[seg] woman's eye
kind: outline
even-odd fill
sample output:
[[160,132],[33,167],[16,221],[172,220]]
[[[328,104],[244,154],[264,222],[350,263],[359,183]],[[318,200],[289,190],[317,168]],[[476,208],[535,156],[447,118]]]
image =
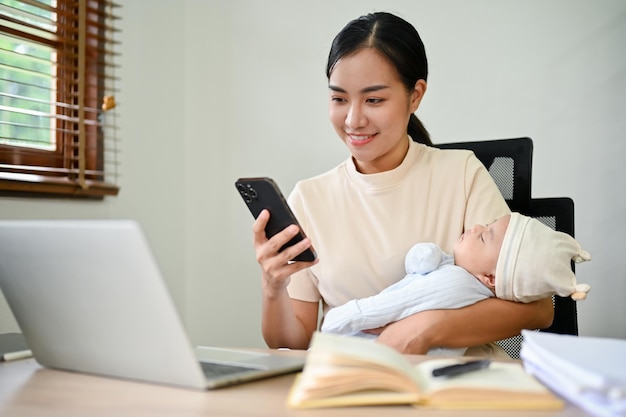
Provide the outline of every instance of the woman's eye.
[[344,99],[340,97],[331,97],[331,101],[334,102],[340,103],[345,102],[345,99]]
[[373,104],[378,104],[383,102],[385,100],[378,98],[371,98],[367,99],[367,102]]

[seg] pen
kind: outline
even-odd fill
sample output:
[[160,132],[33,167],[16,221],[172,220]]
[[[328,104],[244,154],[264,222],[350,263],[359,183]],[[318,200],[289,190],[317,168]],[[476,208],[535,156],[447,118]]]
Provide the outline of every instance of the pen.
[[10,361],[23,359],[27,358],[32,357],[32,353],[31,350],[23,350],[19,351],[13,352],[8,352],[3,355],[3,357],[0,357],[2,359],[5,361]]
[[435,377],[442,377],[440,376],[450,377],[474,371],[478,370],[483,369],[489,366],[491,361],[488,358],[483,360],[478,360],[437,368],[432,371],[432,375]]

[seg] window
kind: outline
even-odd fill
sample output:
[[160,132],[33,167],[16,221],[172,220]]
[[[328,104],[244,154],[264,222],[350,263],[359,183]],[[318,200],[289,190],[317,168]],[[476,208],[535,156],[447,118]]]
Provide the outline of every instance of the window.
[[109,0],[0,0],[0,195],[26,195],[100,198],[118,193],[118,147],[115,104],[116,80],[115,49],[118,43],[115,39],[118,6]]

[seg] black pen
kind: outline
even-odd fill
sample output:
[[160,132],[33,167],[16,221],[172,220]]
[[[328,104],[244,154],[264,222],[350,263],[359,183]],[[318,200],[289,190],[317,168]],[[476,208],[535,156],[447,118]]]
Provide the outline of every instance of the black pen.
[[479,360],[471,361],[459,364],[452,365],[434,369],[431,374],[435,377],[450,377],[474,371],[478,370],[483,369],[489,366],[491,362],[488,358],[483,360]]

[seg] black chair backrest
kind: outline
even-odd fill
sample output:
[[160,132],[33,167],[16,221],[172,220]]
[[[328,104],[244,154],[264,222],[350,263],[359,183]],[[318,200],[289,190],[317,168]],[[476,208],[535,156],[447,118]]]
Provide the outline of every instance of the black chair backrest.
[[[560,198],[549,198],[531,199],[528,211],[521,213],[537,219],[553,229],[569,234],[574,238],[574,204],[571,198],[564,197]],[[554,314],[554,319],[552,324],[549,328],[538,330],[547,332],[563,334],[578,335],[577,310],[576,302],[569,297],[562,297],[555,295],[553,296]],[[501,347],[513,358],[518,359],[523,339],[522,335],[518,335],[495,342]],[[572,270],[574,271],[574,264],[572,261]]]
[[[572,199],[566,197],[531,199],[531,178],[533,145],[531,138],[515,138],[511,139],[490,140],[477,142],[461,142],[433,145],[442,149],[467,149],[472,151],[488,170],[496,183],[511,210],[537,219],[555,230],[567,233],[574,237],[574,204]],[[555,314],[552,326],[541,331],[565,334],[578,335],[576,302],[570,298],[555,296],[553,299]],[[523,336],[519,335],[496,342],[512,357],[518,359]]]
[[[555,230],[566,233],[575,238],[574,227],[574,203],[572,199],[567,197],[559,198],[547,198],[531,199],[530,210],[524,214],[536,218]],[[578,335],[577,312],[577,306],[575,301],[570,297],[566,297],[554,296],[555,314],[554,320],[552,326],[541,331],[563,334]],[[571,265],[573,273],[575,271],[575,264],[573,261]]]
[[528,209],[528,205],[531,198],[532,163],[533,147],[533,141],[527,137],[519,138],[437,144],[433,146],[443,149],[466,149],[472,151],[488,170],[495,181],[501,193],[512,211],[522,212]]

